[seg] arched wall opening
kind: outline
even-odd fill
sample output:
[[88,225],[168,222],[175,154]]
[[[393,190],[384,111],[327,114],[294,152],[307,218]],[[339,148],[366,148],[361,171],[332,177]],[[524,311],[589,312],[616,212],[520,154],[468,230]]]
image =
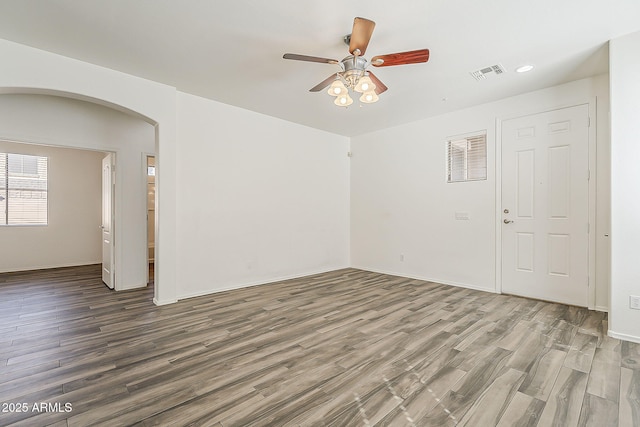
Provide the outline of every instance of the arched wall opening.
[[175,88],[119,72],[5,40],[0,40],[0,54],[3,58],[3,66],[0,70],[0,94],[28,94],[51,95],[94,103],[134,116],[145,121],[153,126],[155,135],[154,141],[156,160],[156,209],[155,292],[154,303],[159,305],[171,303],[176,301],[176,122],[176,92]]
[[0,263],[0,271],[9,271],[55,267],[102,262],[102,240],[99,227],[100,223],[101,193],[98,176],[101,160],[109,153],[114,153],[116,158],[116,191],[114,195],[116,214],[115,289],[122,290],[146,286],[148,273],[146,251],[146,221],[144,177],[143,156],[155,151],[155,127],[140,117],[92,102],[54,95],[41,95],[29,90],[27,94],[12,93],[0,95],[0,146],[12,151],[6,152],[33,153],[50,158],[49,224],[45,228],[13,227],[0,229],[3,235],[13,241],[11,248],[5,247]]

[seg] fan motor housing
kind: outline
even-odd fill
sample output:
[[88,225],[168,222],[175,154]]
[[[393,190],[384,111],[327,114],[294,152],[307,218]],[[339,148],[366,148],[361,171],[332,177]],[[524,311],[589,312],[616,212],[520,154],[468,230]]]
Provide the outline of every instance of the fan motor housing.
[[344,79],[353,86],[354,86],[360,78],[364,75],[366,66],[367,66],[367,61],[364,57],[351,55],[343,59],[341,63],[344,69],[344,73],[341,73]]
[[341,60],[345,72],[356,70],[364,72],[368,62],[364,57],[360,56],[355,57],[351,55]]

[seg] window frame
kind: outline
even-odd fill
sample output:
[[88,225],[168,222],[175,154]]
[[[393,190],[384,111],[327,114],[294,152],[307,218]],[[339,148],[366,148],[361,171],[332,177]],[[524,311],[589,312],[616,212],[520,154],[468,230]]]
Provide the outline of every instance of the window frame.
[[[446,183],[454,183],[484,181],[488,179],[487,134],[487,130],[483,130],[465,134],[448,137],[445,144],[446,178]],[[462,161],[456,161],[451,157],[455,150],[463,156]],[[469,160],[470,154],[479,155],[477,160]],[[480,172],[479,176],[470,176],[471,171]],[[455,170],[454,165],[459,165],[462,163],[461,169]],[[479,144],[481,147],[471,147],[475,144]],[[474,166],[468,165],[472,161]],[[460,146],[465,143],[464,149]],[[461,177],[456,177],[461,174]]]
[[[4,164],[4,169],[1,173],[0,178],[2,185],[0,189],[0,195],[3,199],[1,208],[5,211],[1,213],[5,216],[0,219],[0,227],[41,227],[49,225],[49,157],[40,155],[2,151],[0,155]],[[44,221],[36,222],[28,222],[23,215],[15,222],[11,222],[10,205],[9,203],[11,191],[23,191],[38,192],[45,195],[42,197],[37,197],[45,200]],[[39,180],[44,182],[44,188],[25,188],[10,184],[11,178],[18,179]],[[36,166],[36,173],[24,173],[24,165],[25,157],[31,157],[35,158]],[[10,156],[20,156],[21,172],[11,171],[10,164]],[[44,164],[44,174],[37,173],[42,161]],[[26,198],[23,199],[32,199],[32,197]]]

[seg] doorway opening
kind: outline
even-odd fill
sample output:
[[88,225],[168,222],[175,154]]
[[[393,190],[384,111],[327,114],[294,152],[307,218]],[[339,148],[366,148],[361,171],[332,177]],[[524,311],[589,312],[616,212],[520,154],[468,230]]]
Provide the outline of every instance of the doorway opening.
[[148,269],[147,284],[153,284],[154,275],[155,253],[155,234],[156,212],[155,169],[155,157],[147,154],[146,159],[146,192],[147,196],[146,200],[147,214],[147,251]]

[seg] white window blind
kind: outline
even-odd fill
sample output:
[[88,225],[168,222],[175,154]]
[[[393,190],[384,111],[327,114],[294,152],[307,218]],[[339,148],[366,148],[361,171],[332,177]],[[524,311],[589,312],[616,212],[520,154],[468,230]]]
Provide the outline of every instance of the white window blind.
[[469,136],[452,138],[447,141],[447,182],[459,182],[481,180],[487,180],[486,132]]
[[44,157],[9,153],[0,153],[0,225],[46,225],[48,221],[48,191],[47,175],[48,159]]
[[0,153],[0,225],[6,225],[7,223],[7,171],[7,153]]

